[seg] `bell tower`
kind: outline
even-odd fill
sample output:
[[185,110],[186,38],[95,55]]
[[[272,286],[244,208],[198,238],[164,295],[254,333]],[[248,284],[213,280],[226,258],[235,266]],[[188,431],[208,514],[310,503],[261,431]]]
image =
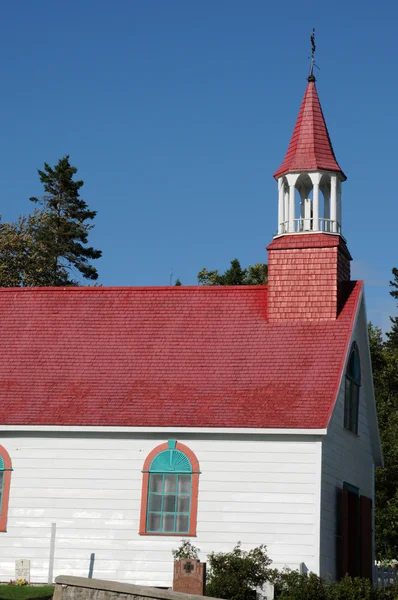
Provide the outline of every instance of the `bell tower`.
[[336,319],[343,299],[343,282],[350,280],[350,255],[342,234],[342,185],[346,178],[336,159],[318,96],[312,62],[311,69],[306,89],[291,140],[285,158],[274,176],[278,183],[278,229],[273,241],[268,247],[269,280],[268,287],[268,317],[270,321],[316,320],[320,321]]
[[274,176],[278,183],[278,235],[294,233],[313,232],[342,233],[341,190],[346,177],[337,162],[330,139],[316,88],[315,77],[310,75],[307,86],[290,143],[284,160]]

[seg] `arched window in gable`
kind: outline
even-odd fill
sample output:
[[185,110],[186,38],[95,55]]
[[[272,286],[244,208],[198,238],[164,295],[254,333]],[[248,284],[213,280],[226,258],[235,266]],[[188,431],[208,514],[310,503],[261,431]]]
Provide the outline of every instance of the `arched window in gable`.
[[10,456],[4,447],[0,445],[0,531],[6,531],[7,525],[8,506],[10,486],[12,466]]
[[344,422],[344,427],[356,434],[358,433],[359,396],[361,377],[360,362],[358,348],[355,342],[352,346],[349,360],[346,372],[345,385],[345,399]]
[[155,448],[148,456],[144,463],[142,493],[140,527],[140,534],[159,535],[178,535],[195,536],[196,531],[199,469],[199,464],[193,452],[186,446],[174,440],[170,441]]

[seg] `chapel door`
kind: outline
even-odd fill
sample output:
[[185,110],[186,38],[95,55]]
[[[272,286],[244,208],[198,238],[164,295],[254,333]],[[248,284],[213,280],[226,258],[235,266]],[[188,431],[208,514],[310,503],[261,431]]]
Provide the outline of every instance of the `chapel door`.
[[372,580],[373,578],[373,556],[372,547],[373,537],[372,514],[372,499],[361,495],[360,500],[360,525],[361,563],[361,576],[366,577]]
[[364,496],[359,496],[359,489],[344,483],[343,490],[342,557],[342,575],[348,574],[352,577],[360,576],[372,579],[373,570],[372,563],[372,500]]

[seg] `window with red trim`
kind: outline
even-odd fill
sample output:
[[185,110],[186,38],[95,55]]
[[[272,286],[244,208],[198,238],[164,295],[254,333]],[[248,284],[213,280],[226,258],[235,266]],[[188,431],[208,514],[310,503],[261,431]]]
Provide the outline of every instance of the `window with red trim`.
[[139,534],[154,535],[175,535],[196,536],[196,530],[199,469],[199,464],[195,455],[188,447],[174,440],[169,440],[168,442],[157,447],[148,455],[143,467],[143,477],[140,528]]
[[9,495],[11,475],[12,468],[10,456],[4,447],[0,445],[0,531],[6,531],[7,522],[8,506]]

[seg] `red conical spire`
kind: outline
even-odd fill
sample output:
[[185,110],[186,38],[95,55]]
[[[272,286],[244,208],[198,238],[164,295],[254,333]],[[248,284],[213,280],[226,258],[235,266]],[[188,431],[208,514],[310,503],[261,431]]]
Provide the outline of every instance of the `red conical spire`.
[[330,139],[320,103],[315,83],[315,77],[309,76],[308,83],[294,130],[285,158],[279,169],[273,174],[276,179],[289,172],[326,170],[340,173],[345,180],[346,178],[336,159]]

